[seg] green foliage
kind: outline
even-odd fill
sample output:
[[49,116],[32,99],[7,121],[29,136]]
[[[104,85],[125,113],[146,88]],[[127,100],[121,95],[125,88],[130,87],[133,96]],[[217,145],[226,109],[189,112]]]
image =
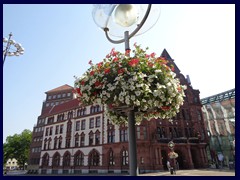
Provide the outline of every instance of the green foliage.
[[6,163],[8,159],[10,159],[15,158],[20,166],[24,167],[24,165],[28,160],[29,153],[32,136],[32,132],[30,130],[26,130],[26,129],[20,134],[14,134],[13,136],[9,136],[6,138],[6,142],[3,145],[3,158],[4,164]]

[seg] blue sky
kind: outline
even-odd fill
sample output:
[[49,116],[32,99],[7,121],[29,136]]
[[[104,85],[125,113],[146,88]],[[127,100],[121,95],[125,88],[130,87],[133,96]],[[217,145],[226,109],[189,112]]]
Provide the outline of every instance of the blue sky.
[[[21,133],[25,129],[32,129],[38,118],[41,112],[42,103],[45,99],[45,92],[52,89],[65,84],[73,85],[74,81],[73,75],[80,76],[89,68],[89,59],[95,63],[100,62],[113,47],[117,50],[124,51],[124,44],[112,44],[106,39],[103,31],[97,27],[92,18],[92,5],[74,4],[65,5],[49,4],[45,5],[35,4],[30,5],[26,4],[5,4],[3,7],[3,37],[7,37],[10,32],[14,33],[12,38],[17,42],[21,43],[25,50],[25,54],[18,57],[7,57],[3,70],[3,142],[9,134]],[[207,97],[230,89],[235,88],[235,5],[226,4],[186,5],[163,4],[161,7],[161,14],[159,19],[155,26],[144,34],[134,37],[130,41],[130,48],[136,42],[143,47],[149,47],[149,52],[154,52],[159,56],[165,47],[171,57],[172,57],[184,76],[189,75],[194,89],[199,89],[201,98]]]

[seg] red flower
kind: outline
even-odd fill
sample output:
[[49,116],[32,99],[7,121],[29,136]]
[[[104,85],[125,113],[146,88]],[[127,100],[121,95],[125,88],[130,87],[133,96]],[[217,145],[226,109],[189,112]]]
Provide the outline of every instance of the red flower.
[[162,106],[161,109],[165,111],[169,110],[171,108],[168,106]]
[[113,59],[113,62],[117,62],[119,59],[120,58],[116,57]]
[[73,90],[74,93],[78,93],[81,97],[82,95],[81,91],[80,93],[80,88],[76,88],[77,89]]
[[102,85],[101,82],[97,81],[96,80],[95,85],[97,87]]
[[124,73],[124,69],[123,68],[118,70],[118,74],[120,74]]
[[101,62],[97,64],[98,66],[99,69],[103,64],[103,62]]
[[139,59],[132,59],[128,64],[132,67],[138,66],[136,65],[139,63]]
[[148,62],[148,65],[149,67],[153,67],[153,63],[152,62]]
[[92,71],[91,70],[90,75],[94,75],[94,73],[96,72]]
[[110,54],[113,56],[116,56],[117,54],[117,53],[114,48],[112,49]]
[[132,50],[129,49],[125,51],[125,54],[126,56],[130,55],[130,51]]
[[155,53],[151,53],[150,57],[151,56],[153,58],[154,58],[156,54]]
[[92,65],[92,61],[91,59],[88,63],[91,65]]
[[180,87],[177,88],[178,92],[181,92],[182,88]]
[[85,81],[81,81],[81,85],[84,85],[85,83]]
[[110,68],[108,68],[104,70],[105,74],[111,73],[110,72]]

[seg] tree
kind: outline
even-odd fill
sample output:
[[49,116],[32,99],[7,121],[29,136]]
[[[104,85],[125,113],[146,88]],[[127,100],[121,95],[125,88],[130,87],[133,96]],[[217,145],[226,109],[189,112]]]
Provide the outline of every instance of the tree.
[[10,159],[15,158],[17,161],[20,167],[25,167],[25,164],[28,160],[29,153],[32,136],[32,132],[29,130],[25,129],[21,134],[14,134],[13,136],[9,136],[6,138],[6,142],[3,145],[3,154],[4,164],[6,163],[8,159]]

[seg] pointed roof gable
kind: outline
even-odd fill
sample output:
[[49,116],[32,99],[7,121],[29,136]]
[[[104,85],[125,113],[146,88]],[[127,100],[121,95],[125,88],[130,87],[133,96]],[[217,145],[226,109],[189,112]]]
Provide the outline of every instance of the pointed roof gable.
[[73,89],[73,87],[66,84],[65,85],[55,88],[44,93],[51,93],[60,91],[71,90]]
[[168,60],[173,60],[168,53],[166,49],[164,49],[161,55],[161,57],[163,57]]
[[161,55],[161,57],[164,57],[167,61],[168,59],[168,66],[170,67],[172,64],[174,67],[174,72],[177,74],[181,73],[180,72],[179,68],[177,66],[174,62],[174,61],[169,54],[166,49],[164,49]]

